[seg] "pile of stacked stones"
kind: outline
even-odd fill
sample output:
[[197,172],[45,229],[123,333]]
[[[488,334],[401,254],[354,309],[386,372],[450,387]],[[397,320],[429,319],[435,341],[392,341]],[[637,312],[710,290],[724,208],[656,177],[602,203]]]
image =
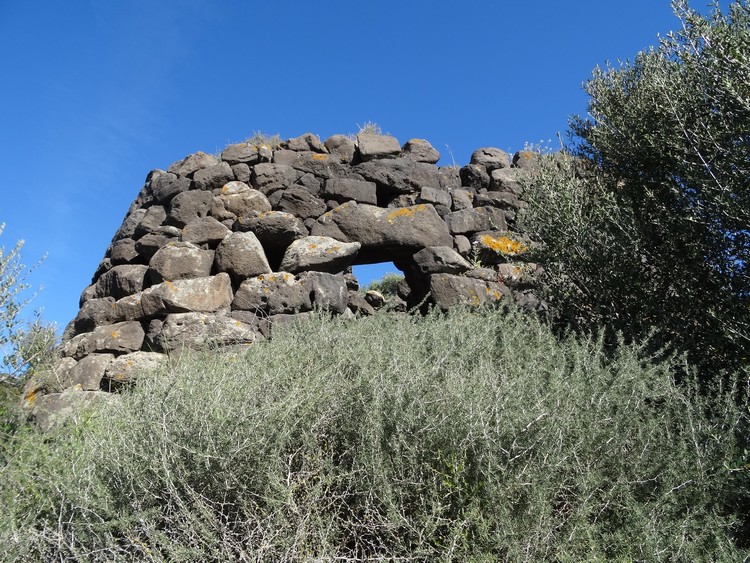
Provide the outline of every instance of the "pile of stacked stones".
[[[457,304],[477,306],[510,298],[528,307],[540,306],[532,290],[537,266],[519,260],[531,243],[512,229],[521,206],[522,176],[533,163],[530,153],[520,152],[513,157],[496,148],[479,148],[464,168],[435,166],[441,155],[425,140],[414,139],[402,144],[387,135],[332,136],[324,142],[311,133],[272,146],[247,143],[230,145],[217,157],[198,151],[162,170],[151,171],[93,277],[92,284],[82,292],[79,313],[64,332],[61,357],[52,370],[35,378],[26,389],[25,404],[44,427],[50,415],[67,409],[75,402],[96,400],[130,382],[140,372],[162,365],[170,351],[186,347],[245,345],[269,334],[272,325],[309,314],[315,307],[348,316],[367,315],[384,306],[399,311],[426,305],[446,310]],[[351,265],[392,262],[406,275],[396,298],[358,292]]]

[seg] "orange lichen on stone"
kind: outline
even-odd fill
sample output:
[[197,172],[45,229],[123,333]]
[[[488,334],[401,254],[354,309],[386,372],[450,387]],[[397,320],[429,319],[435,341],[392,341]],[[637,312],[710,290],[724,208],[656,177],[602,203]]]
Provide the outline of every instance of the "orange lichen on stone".
[[26,395],[25,399],[26,405],[29,406],[36,402],[39,390],[39,387],[35,387]]
[[310,250],[314,250],[318,245],[315,243],[310,243],[308,246],[308,247]]
[[320,161],[324,161],[328,159],[328,155],[324,154],[316,154],[312,155],[312,160]]
[[389,223],[393,224],[398,217],[412,217],[418,212],[422,211],[426,208],[425,204],[420,204],[414,207],[406,208],[400,208],[393,211],[388,214],[387,219]]
[[490,235],[482,235],[480,238],[481,243],[486,247],[503,254],[512,255],[521,254],[527,250],[527,246],[520,241],[516,241],[505,236],[499,237],[494,237]]
[[486,292],[489,297],[496,301],[500,300],[502,297],[501,293],[499,291],[491,289],[488,285],[485,289]]

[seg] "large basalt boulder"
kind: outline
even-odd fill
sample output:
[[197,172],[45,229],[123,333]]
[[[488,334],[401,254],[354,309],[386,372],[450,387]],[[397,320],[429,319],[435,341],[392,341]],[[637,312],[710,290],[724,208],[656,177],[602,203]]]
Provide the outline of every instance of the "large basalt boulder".
[[93,353],[81,359],[76,364],[68,373],[68,379],[64,383],[64,388],[76,386],[83,390],[90,391],[95,391],[100,389],[100,385],[106,369],[115,356],[110,353]]
[[204,250],[198,246],[189,242],[172,242],[158,250],[149,262],[149,276],[152,283],[159,283],[166,280],[173,281],[183,279],[206,277],[210,275],[214,259],[214,251]]
[[287,188],[294,184],[300,175],[295,169],[288,165],[284,165],[267,163],[262,163],[254,166],[251,177],[251,181],[254,188],[267,195],[277,190]]
[[483,148],[479,148],[473,152],[469,163],[482,166],[487,172],[491,172],[496,169],[510,168],[511,164],[511,159],[510,155],[500,149],[491,147],[487,147]]
[[105,366],[105,370],[100,382],[100,388],[106,391],[115,391],[127,384],[133,383],[143,374],[154,371],[163,367],[168,363],[168,356],[162,353],[146,351],[139,351],[126,354],[113,359]]
[[90,299],[82,305],[77,315],[72,322],[76,334],[93,331],[97,326],[111,324],[117,320],[117,314],[115,306],[116,301],[112,296]]
[[260,242],[265,251],[269,263],[274,269],[278,269],[279,264],[287,247],[295,240],[308,235],[309,233],[302,220],[289,213],[278,211],[270,211],[257,214],[253,216],[239,219],[235,222],[233,227],[235,231],[244,232],[253,232]]
[[339,134],[330,137],[323,143],[329,153],[343,163],[350,163],[353,161],[356,150],[356,144],[348,136]]
[[451,234],[460,234],[475,233],[480,231],[497,230],[507,230],[507,224],[505,216],[501,210],[493,207],[480,207],[459,210],[449,213],[445,219]]
[[255,234],[248,232],[235,232],[227,236],[218,246],[215,255],[215,264],[217,271],[229,273],[237,283],[243,279],[272,272],[263,248]]
[[225,273],[220,273],[215,276],[171,281],[167,281],[151,287],[144,291],[141,296],[141,301],[144,317],[149,317],[179,312],[214,312],[228,309],[232,301],[233,295],[229,275]]
[[310,218],[316,219],[322,215],[327,209],[325,202],[305,188],[301,186],[294,186],[288,189],[274,193],[269,199],[272,205],[274,210],[286,212],[291,214],[303,220]]
[[294,275],[286,273],[263,275],[243,281],[235,295],[232,305],[233,309],[250,311],[263,316],[278,314],[284,314],[311,310],[312,306],[310,291],[307,286],[297,281]]
[[358,242],[347,243],[326,236],[308,236],[296,240],[290,244],[285,253],[279,268],[282,271],[294,273],[311,270],[332,273],[341,272],[352,263],[362,245]]
[[213,200],[213,194],[205,191],[193,190],[177,194],[170,202],[169,212],[166,219],[167,224],[178,227],[183,227],[198,218],[207,216]]
[[298,277],[299,282],[308,290],[312,298],[313,305],[317,308],[325,310],[335,314],[342,314],[347,310],[348,294],[346,281],[342,276],[316,271],[307,271],[299,274]]
[[205,217],[196,219],[187,224],[182,230],[180,236],[180,240],[187,243],[192,243],[199,246],[206,245],[211,248],[215,248],[231,231],[223,224],[213,217]]
[[105,273],[97,280],[95,290],[94,297],[100,298],[107,297],[112,297],[116,299],[139,292],[143,289],[148,266],[144,265],[121,265],[114,267]]
[[250,344],[258,338],[258,331],[252,326],[227,316],[216,315],[194,312],[169,314],[164,320],[153,323],[149,328],[148,341],[153,349],[165,351],[184,348],[203,349],[214,346],[223,346],[241,344]]
[[246,142],[231,145],[224,149],[221,154],[220,159],[232,165],[242,164],[249,165],[253,165],[260,162],[259,146]]
[[238,181],[233,181],[224,185],[219,191],[217,197],[222,203],[225,210],[238,217],[242,217],[251,215],[257,212],[271,211],[271,206],[265,195],[259,191],[251,188],[247,185]]
[[437,273],[460,274],[469,270],[472,268],[471,264],[453,249],[447,246],[432,246],[423,249],[413,255],[413,260],[423,275],[429,275]]
[[358,150],[361,160],[366,162],[375,159],[390,158],[394,158],[399,155],[401,151],[401,147],[397,139],[391,136],[374,134],[363,133],[357,135],[357,140]]
[[421,139],[412,139],[407,141],[402,148],[402,152],[404,156],[413,160],[430,164],[434,164],[438,162],[440,158],[440,154],[427,140]]
[[507,287],[500,283],[487,281],[461,276],[446,274],[433,274],[430,278],[430,287],[431,297],[435,305],[444,312],[458,305],[473,308],[485,305],[498,305],[504,297],[510,297],[510,292]]
[[77,335],[61,346],[62,355],[79,360],[88,355],[97,352],[127,353],[136,351],[141,349],[145,333],[139,321],[127,321],[99,327],[90,332]]
[[355,241],[363,244],[358,256],[358,261],[362,263],[386,261],[408,256],[428,246],[452,246],[452,238],[445,223],[430,204],[421,204],[405,208],[385,209],[374,206],[347,202],[324,214],[312,229],[312,235],[330,236],[346,242]]
[[282,146],[291,151],[303,152],[307,151],[319,153],[327,153],[328,151],[317,135],[308,132],[298,137],[287,140]]
[[441,186],[440,177],[437,169],[432,165],[407,158],[396,158],[387,160],[379,160],[363,163],[353,167],[353,170],[369,181],[375,182],[379,189],[385,194],[394,196],[402,194],[418,193],[424,185],[436,188]]
[[377,188],[375,183],[360,180],[344,178],[346,179],[333,178],[325,181],[325,186],[320,195],[326,199],[331,199],[341,203],[351,200],[366,204],[377,205]]
[[180,176],[188,177],[192,177],[195,172],[201,169],[210,167],[218,164],[218,161],[212,156],[203,152],[199,151],[187,156],[183,159],[174,163],[168,168],[167,172]]
[[200,190],[211,190],[218,188],[235,179],[231,166],[225,162],[221,162],[217,164],[194,172],[192,188]]

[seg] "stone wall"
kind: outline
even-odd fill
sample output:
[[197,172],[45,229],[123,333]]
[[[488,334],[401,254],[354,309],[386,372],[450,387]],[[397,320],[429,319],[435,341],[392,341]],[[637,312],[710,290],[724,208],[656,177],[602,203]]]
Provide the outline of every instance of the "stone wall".
[[[137,373],[166,361],[168,352],[187,347],[242,347],[269,335],[272,325],[310,314],[317,307],[338,315],[368,315],[383,307],[396,311],[435,306],[445,310],[457,304],[476,306],[512,299],[528,307],[540,306],[532,288],[537,267],[522,260],[532,242],[514,229],[521,202],[522,178],[532,161],[528,152],[511,156],[496,148],[478,148],[464,167],[436,167],[440,155],[427,141],[415,138],[402,145],[392,136],[361,134],[354,139],[338,134],[322,142],[313,134],[287,140],[276,147],[244,143],[228,146],[218,157],[196,152],[164,169],[150,172],[80,301],[80,311],[64,332],[60,359],[53,369],[34,378],[25,391],[24,404],[43,427],[50,424],[51,417],[88,401],[101,400],[133,381]],[[353,265],[392,261],[405,275],[396,297],[362,293],[350,269]]]

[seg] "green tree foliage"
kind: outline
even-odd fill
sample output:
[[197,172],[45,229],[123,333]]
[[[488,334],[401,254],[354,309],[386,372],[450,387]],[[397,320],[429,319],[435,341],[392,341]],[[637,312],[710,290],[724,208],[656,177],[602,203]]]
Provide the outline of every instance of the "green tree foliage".
[[[55,327],[41,321],[38,314],[30,323],[22,317],[22,312],[34,296],[28,296],[29,285],[25,281],[30,271],[21,263],[21,252],[24,242],[19,240],[8,252],[4,246],[0,246],[0,441],[15,431],[19,423],[18,402],[21,384],[25,381],[27,375],[48,365],[53,357],[53,351],[56,341]],[[0,236],[3,232],[5,226],[0,223]]]
[[544,244],[544,258],[552,279],[553,297],[564,324],[589,329],[603,324],[634,338],[652,333],[656,345],[688,353],[693,361],[710,374],[747,365],[750,342],[750,8],[743,0],[733,3],[725,15],[716,5],[709,17],[692,10],[684,0],[672,3],[682,29],[663,38],[658,47],[639,53],[633,61],[596,69],[584,88],[589,95],[588,117],[571,120],[574,159],[563,155],[542,158],[536,184],[528,193],[530,201],[529,225]]
[[[4,246],[0,246],[0,377],[8,381],[18,381],[22,375],[44,365],[49,361],[55,342],[55,327],[43,322],[37,313],[31,322],[23,318],[22,312],[35,295],[27,295],[30,288],[26,280],[30,272],[21,262],[21,250],[25,241],[21,240],[16,243],[8,252]],[[0,224],[0,236],[4,230],[4,224]]]
[[398,294],[398,285],[404,280],[404,276],[402,274],[390,273],[386,273],[381,279],[372,281],[367,287],[366,290],[372,290],[377,291],[386,296],[394,296]]

